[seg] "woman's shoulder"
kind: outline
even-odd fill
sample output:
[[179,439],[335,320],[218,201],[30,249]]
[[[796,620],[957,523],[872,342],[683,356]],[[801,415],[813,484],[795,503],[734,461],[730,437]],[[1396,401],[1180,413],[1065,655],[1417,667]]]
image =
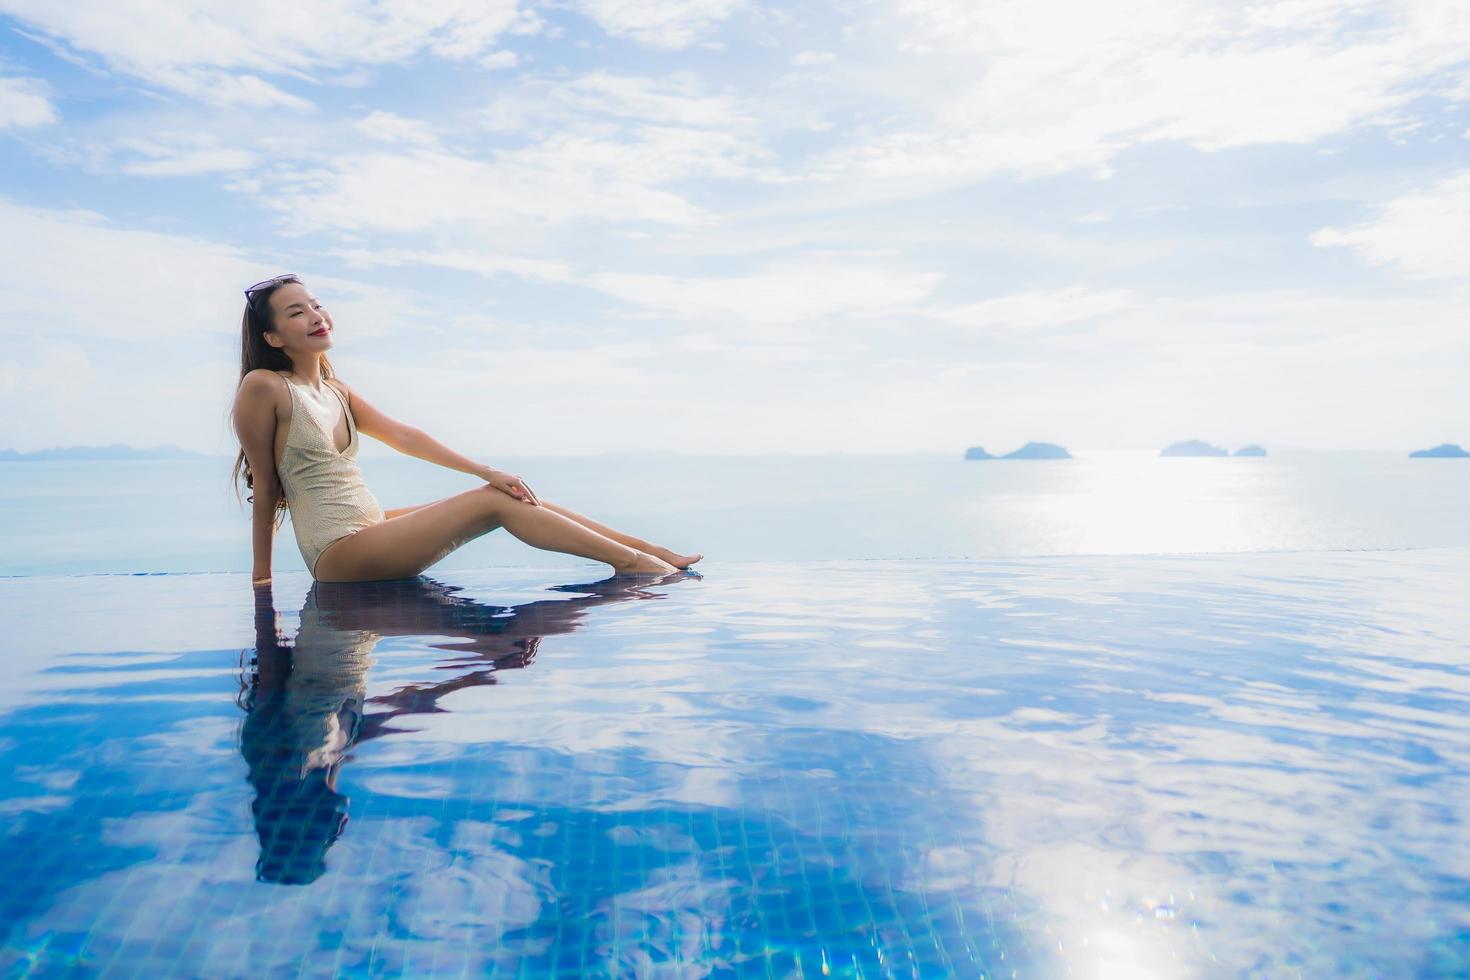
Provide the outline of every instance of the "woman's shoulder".
[[242,377],[237,390],[237,398],[259,398],[267,400],[278,406],[282,403],[289,401],[289,391],[284,383],[284,378],[277,372],[264,368],[257,368],[249,371]]
[[266,368],[255,368],[245,373],[241,380],[241,387],[247,385],[260,386],[269,385],[278,388],[284,380],[280,372]]

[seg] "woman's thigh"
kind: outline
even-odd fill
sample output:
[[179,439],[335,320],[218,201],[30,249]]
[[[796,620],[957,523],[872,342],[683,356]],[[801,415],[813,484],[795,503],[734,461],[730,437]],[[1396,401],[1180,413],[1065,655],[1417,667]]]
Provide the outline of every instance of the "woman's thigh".
[[316,577],[321,581],[338,582],[389,580],[415,576],[462,545],[499,527],[498,510],[501,498],[508,501],[512,498],[495,488],[487,486],[473,489],[413,509],[364,528],[333,543],[321,554],[316,566]]
[[384,515],[385,519],[392,519],[414,511],[430,505],[431,502],[426,504],[410,505],[404,507],[388,509],[384,511]]

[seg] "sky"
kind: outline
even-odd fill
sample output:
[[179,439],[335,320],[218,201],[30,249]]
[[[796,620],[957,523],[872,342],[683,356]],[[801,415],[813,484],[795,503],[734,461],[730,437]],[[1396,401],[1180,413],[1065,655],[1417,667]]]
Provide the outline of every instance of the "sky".
[[[0,448],[162,443],[233,456],[238,445],[227,417],[240,375],[241,289],[272,274],[298,272],[335,317],[334,367],[371,404],[476,458],[613,452],[1005,452],[1034,439],[1078,450],[1154,449],[1188,437],[1236,447],[1408,450],[1470,439],[1470,7],[1461,0],[1227,2],[975,0],[556,0],[215,0],[0,0]],[[365,438],[364,456],[392,452]]]

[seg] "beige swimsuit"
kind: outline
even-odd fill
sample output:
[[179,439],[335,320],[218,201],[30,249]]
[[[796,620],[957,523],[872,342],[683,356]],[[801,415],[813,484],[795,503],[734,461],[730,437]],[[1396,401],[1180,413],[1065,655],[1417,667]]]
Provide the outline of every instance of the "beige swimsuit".
[[361,529],[384,520],[384,512],[366,484],[356,461],[359,445],[358,432],[350,408],[334,386],[325,384],[342,403],[349,430],[349,444],[343,452],[336,449],[331,420],[301,389],[309,387],[298,385],[279,372],[291,393],[292,413],[278,473],[301,554],[314,578],[317,560],[330,544]]

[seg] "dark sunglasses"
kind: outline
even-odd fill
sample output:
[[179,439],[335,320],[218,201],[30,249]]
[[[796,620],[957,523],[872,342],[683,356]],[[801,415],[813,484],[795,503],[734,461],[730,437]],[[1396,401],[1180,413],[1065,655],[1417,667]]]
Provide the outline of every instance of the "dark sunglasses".
[[301,278],[296,274],[284,274],[257,283],[244,290],[244,294],[248,302],[253,302],[253,294],[262,288],[274,285],[282,285],[293,282],[299,283]]

